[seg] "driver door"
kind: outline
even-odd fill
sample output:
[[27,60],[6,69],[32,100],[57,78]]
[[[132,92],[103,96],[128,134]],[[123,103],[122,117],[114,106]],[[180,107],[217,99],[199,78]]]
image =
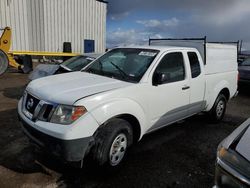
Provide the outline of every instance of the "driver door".
[[[153,74],[153,81],[151,90],[149,91],[151,96],[154,99],[150,102],[151,107],[153,107],[151,120],[152,125],[149,131],[151,131],[172,123],[176,121],[180,120],[186,117],[188,112],[189,99],[190,93],[190,85],[187,72],[187,66],[184,60],[183,53],[181,52],[169,52],[164,55],[160,61]],[[164,78],[163,79],[162,83],[154,84],[154,77],[158,74],[162,74]]]

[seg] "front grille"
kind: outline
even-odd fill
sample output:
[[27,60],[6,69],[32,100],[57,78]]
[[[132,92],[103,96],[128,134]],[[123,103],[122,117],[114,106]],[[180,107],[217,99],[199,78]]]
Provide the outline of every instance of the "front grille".
[[34,112],[37,106],[40,101],[40,100],[29,94],[27,94],[26,103],[25,101],[25,106],[26,110],[32,114],[34,114]]
[[55,108],[54,107],[52,104],[43,104],[42,108],[40,110],[38,117],[39,120],[44,121],[49,121],[51,116],[52,116],[52,112],[53,113]]
[[39,99],[28,93],[26,93],[23,103],[23,112],[27,117],[33,121],[35,121],[38,119],[42,121],[49,121],[52,114],[53,113],[56,106],[55,104],[52,104]]

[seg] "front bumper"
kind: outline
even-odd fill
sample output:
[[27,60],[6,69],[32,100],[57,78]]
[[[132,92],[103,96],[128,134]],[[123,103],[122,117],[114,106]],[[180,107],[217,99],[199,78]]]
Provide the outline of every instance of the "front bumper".
[[70,125],[65,126],[63,125],[52,123],[45,121],[33,120],[29,118],[23,113],[22,102],[23,99],[21,99],[18,104],[18,113],[19,119],[22,123],[22,128],[25,134],[29,137],[32,142],[48,151],[53,154],[67,161],[71,162],[81,161],[91,148],[94,143],[94,139],[93,136],[99,125],[90,113],[88,113]]
[[75,162],[80,161],[86,156],[93,145],[94,141],[93,137],[88,137],[70,140],[65,140],[53,137],[38,130],[29,125],[19,116],[19,119],[22,123],[22,128],[24,132],[28,137],[32,143],[34,143],[43,149],[44,149],[50,153],[66,161],[71,162]]
[[246,179],[230,167],[221,161],[222,162],[220,162],[216,164],[215,179],[215,183],[216,185],[212,188],[245,188],[249,187],[249,180]]

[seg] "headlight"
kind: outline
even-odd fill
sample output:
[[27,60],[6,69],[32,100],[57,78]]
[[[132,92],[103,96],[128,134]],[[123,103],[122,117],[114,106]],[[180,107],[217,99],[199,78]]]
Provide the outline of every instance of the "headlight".
[[74,106],[62,105],[58,105],[52,116],[50,120],[50,122],[54,123],[67,125],[70,124],[76,120],[87,112],[86,108],[82,106]]
[[224,158],[228,156],[228,152],[224,147],[220,146],[219,146],[217,150],[217,156],[218,158],[223,160]]
[[23,97],[25,97],[27,95],[27,91],[25,89],[22,96]]
[[250,172],[249,163],[247,160],[242,157],[235,151],[231,149],[226,149],[222,146],[218,148],[217,155],[218,159],[222,161],[229,166],[235,170],[242,175],[246,177],[249,177]]

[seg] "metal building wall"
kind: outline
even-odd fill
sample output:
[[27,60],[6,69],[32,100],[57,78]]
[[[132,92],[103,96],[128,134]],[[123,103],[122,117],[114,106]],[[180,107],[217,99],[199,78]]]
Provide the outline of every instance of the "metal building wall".
[[56,50],[57,51],[62,51],[62,42],[72,42],[72,50],[75,52],[84,52],[84,39],[91,39],[95,40],[95,48],[96,52],[102,52],[105,50],[106,20],[106,4],[95,0],[44,0],[44,22],[45,44],[45,50],[50,51]]
[[32,51],[45,51],[45,45],[44,38],[45,40],[44,29],[44,5],[43,0],[27,0],[27,13],[28,27],[29,39],[28,37],[29,45],[29,49]]
[[12,50],[53,51],[62,51],[63,47],[63,42],[71,42],[72,46],[72,51],[82,53],[84,52],[84,39],[90,39],[95,40],[95,52],[105,52],[106,34],[106,15],[107,7],[106,3],[101,2],[94,0],[0,0],[0,27],[9,26],[13,29],[13,39]]
[[3,28],[9,25],[12,29],[12,49],[15,50],[28,50],[30,49],[29,44],[29,33],[28,28],[27,11],[28,13],[27,6],[27,0],[0,0],[0,27]]

